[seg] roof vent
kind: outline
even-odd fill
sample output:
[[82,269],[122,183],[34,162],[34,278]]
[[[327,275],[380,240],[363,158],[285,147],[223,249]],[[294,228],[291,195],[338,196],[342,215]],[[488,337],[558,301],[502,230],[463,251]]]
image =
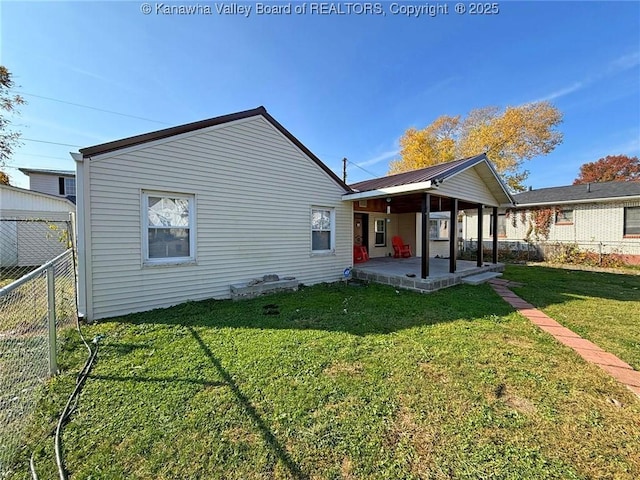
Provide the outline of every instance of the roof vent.
[[532,185],[531,187],[530,185],[528,190],[531,191],[533,190]]
[[591,183],[587,183],[587,192],[590,193],[591,191]]

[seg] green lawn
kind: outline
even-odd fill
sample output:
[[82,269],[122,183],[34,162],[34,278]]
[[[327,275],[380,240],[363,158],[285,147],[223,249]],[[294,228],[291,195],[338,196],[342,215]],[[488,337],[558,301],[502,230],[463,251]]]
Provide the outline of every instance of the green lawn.
[[[313,287],[245,302],[207,301],[118,318],[85,329],[87,336],[104,335],[96,363],[63,438],[68,471],[77,479],[259,479],[282,478],[343,479],[494,478],[532,479],[601,478],[634,479],[640,477],[640,402],[624,387],[512,311],[488,286],[459,286],[426,295],[376,285],[348,286],[340,284]],[[65,373],[49,384],[12,478],[26,478],[28,458],[35,445],[54,424],[87,353],[74,332],[68,334],[61,363]],[[35,459],[40,478],[55,478],[52,440],[40,442]]]
[[583,271],[531,266],[508,266],[503,277],[525,284],[513,291],[568,328],[627,362],[636,370],[640,370],[640,275],[587,272]]

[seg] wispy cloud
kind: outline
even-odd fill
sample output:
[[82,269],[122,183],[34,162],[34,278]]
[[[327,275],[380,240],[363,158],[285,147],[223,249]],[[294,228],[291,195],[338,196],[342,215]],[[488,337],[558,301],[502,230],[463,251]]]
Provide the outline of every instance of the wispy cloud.
[[597,73],[591,74],[580,80],[576,81],[569,85],[558,89],[548,94],[527,103],[534,103],[542,101],[551,101],[566,96],[583,89],[601,80],[621,73],[627,70],[637,67],[640,63],[640,50],[632,53],[623,55],[613,60],[603,68],[600,69]]
[[386,151],[368,160],[356,163],[357,166],[364,167],[369,166],[377,164],[386,160],[390,160],[391,159],[399,154],[398,148],[393,150]]
[[624,55],[611,62],[609,67],[609,71],[615,73],[633,68],[640,65],[640,51],[637,51],[630,54]]
[[545,101],[551,101],[561,97],[563,97],[572,93],[579,90],[585,86],[585,82],[581,81],[573,84],[550,93],[533,101],[529,103],[535,103]]

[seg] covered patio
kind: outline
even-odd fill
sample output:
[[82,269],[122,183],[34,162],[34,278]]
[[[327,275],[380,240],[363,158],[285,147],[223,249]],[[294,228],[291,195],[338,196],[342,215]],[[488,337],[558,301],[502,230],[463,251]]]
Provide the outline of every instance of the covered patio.
[[[354,213],[354,250],[365,249],[367,261],[358,261],[353,270],[355,278],[422,290],[434,290],[461,282],[464,277],[490,271],[499,271],[504,267],[497,262],[497,208],[513,205],[513,198],[486,156],[482,154],[477,156],[398,174],[365,181],[350,185],[352,192],[343,195],[343,200],[352,200]],[[457,260],[459,240],[459,217],[462,211],[476,210],[481,213],[486,206],[493,209],[492,228],[492,249],[490,263],[486,263],[481,248],[475,262]],[[398,252],[391,248],[391,237],[401,237],[411,251],[410,258],[399,258]],[[478,226],[479,238],[482,238],[483,226],[481,220]]]
[[390,257],[382,257],[371,259],[365,263],[355,265],[352,271],[352,277],[359,280],[380,283],[417,291],[430,292],[458,284],[463,283],[465,278],[474,277],[481,274],[493,272],[502,272],[505,264],[497,263],[487,263],[480,266],[474,261],[456,260],[456,273],[450,273],[450,262],[448,258],[429,258],[429,277],[421,279],[422,261],[421,257],[402,258],[398,259]]

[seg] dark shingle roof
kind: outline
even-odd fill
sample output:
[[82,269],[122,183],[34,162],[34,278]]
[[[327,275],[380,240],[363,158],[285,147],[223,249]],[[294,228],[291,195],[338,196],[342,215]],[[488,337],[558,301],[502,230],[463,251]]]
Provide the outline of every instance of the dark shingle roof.
[[590,200],[599,200],[611,198],[640,196],[640,182],[629,182],[608,182],[574,185],[557,187],[545,188],[523,192],[515,195],[513,197],[517,205],[528,205],[558,203],[569,203],[573,201],[578,201],[582,202]]
[[360,182],[349,185],[354,191],[362,192],[397,186],[406,185],[436,180],[443,180],[486,159],[485,154],[444,163],[420,169],[387,176]]

